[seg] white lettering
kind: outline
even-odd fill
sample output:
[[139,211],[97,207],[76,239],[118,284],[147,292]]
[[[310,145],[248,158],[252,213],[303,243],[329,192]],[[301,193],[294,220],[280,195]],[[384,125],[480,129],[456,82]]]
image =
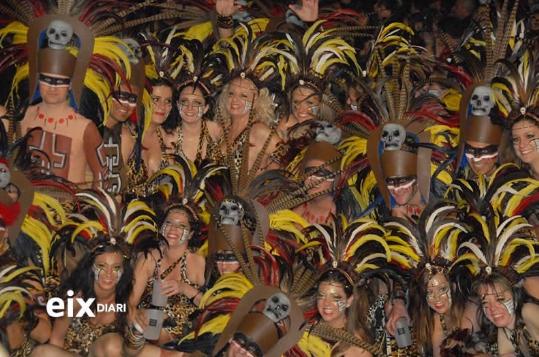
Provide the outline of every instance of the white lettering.
[[60,317],[64,316],[64,303],[62,299],[57,297],[48,300],[46,307],[47,314],[51,317]]
[[77,300],[81,307],[76,316],[77,317],[81,317],[85,315],[85,314],[90,317],[95,317],[95,315],[91,309],[91,306],[95,299],[93,298],[90,299],[86,301],[82,299],[77,299]]

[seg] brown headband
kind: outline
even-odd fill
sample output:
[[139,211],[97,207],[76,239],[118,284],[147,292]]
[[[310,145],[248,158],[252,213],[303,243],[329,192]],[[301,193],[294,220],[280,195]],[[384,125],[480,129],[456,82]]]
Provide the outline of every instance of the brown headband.
[[44,48],[39,50],[38,55],[38,73],[44,73],[63,76],[71,78],[74,72],[76,63],[76,58],[68,52],[70,51],[64,49],[60,50],[48,48]]
[[488,116],[469,116],[467,120],[466,125],[464,128],[463,136],[466,141],[475,141],[481,143],[492,145],[498,145],[502,142],[503,127],[499,125],[494,124]]
[[382,171],[385,178],[398,177],[417,176],[417,154],[410,152],[401,150],[397,150],[391,151],[387,150],[382,153],[381,158]]
[[321,141],[309,145],[306,150],[300,166],[300,173],[303,174],[306,163],[310,160],[319,160],[325,163],[332,162],[328,166],[336,173],[340,168],[340,159],[342,155],[334,146],[325,141]]

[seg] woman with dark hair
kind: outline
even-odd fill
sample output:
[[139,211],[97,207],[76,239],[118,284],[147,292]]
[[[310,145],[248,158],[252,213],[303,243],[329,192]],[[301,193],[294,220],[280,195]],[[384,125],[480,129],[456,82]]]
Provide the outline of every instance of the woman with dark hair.
[[334,227],[315,225],[306,230],[311,243],[316,242],[320,244],[321,255],[329,259],[323,262],[315,293],[317,314],[309,331],[327,342],[329,350],[336,349],[335,353],[357,356],[374,356],[382,353],[381,348],[383,337],[377,329],[383,329],[384,320],[383,315],[384,304],[387,299],[387,292],[384,284],[380,284],[381,280],[376,278],[381,272],[378,268],[386,263],[389,252],[388,247],[383,240],[383,228],[370,219],[359,219],[339,227],[340,221],[335,221]]
[[536,300],[526,294],[522,282],[528,277],[538,276],[538,258],[534,249],[529,247],[537,244],[537,239],[526,219],[520,216],[506,217],[495,212],[494,216],[488,220],[479,216],[474,218],[484,227],[490,226],[489,232],[483,231],[484,237],[479,230],[474,230],[475,240],[462,244],[459,250],[460,264],[464,264],[475,275],[472,288],[481,306],[479,313],[479,319],[482,323],[481,329],[483,333],[488,335],[492,346],[496,345],[493,341],[497,341],[496,354],[503,357],[514,356],[539,356],[539,305]]
[[173,146],[177,139],[174,135],[179,124],[178,114],[174,105],[176,96],[172,83],[168,80],[164,78],[160,78],[152,82],[151,98],[152,102],[152,107],[151,119],[147,127],[145,128],[142,140],[142,158],[144,162],[149,176],[169,165],[164,155],[173,153]]
[[497,339],[499,356],[537,356],[539,353],[539,305],[528,297],[524,295],[520,287],[515,287],[513,283],[506,277],[499,273],[494,272],[485,278],[477,281],[475,290],[480,300],[482,308],[482,317],[487,319],[497,330]]
[[[121,337],[126,326],[127,314],[126,310],[128,297],[131,292],[132,270],[129,260],[116,242],[102,241],[90,252],[86,254],[70,277],[65,281],[60,290],[67,299],[71,299],[65,305],[64,316],[57,318],[54,324],[49,344],[36,347],[31,355],[40,357],[51,356],[55,357],[80,355],[85,356],[90,354],[96,356],[117,356],[121,355],[123,341]],[[86,310],[82,311],[77,299],[87,300],[96,299],[90,306],[92,315]],[[68,317],[70,301],[73,301],[73,317]],[[96,310],[97,305],[108,307],[104,311]],[[79,311],[83,316],[79,317]]]
[[[165,310],[165,320],[157,343],[161,344],[180,339],[191,329],[190,315],[197,310],[202,294],[201,288],[204,284],[205,259],[189,250],[188,245],[194,234],[199,234],[198,221],[196,214],[188,205],[171,205],[165,212],[160,231],[159,241],[138,255],[135,265],[135,277],[133,291],[129,298],[129,318],[132,325],[139,330],[144,330],[148,323],[147,309],[151,303],[153,284],[160,284],[161,293],[169,298]],[[127,347],[134,352],[143,346],[134,344]],[[149,350],[150,355],[152,346],[147,345],[142,352]]]
[[205,87],[196,83],[192,82],[180,87],[178,100],[176,104],[181,120],[177,130],[176,140],[173,151],[177,154],[182,154],[192,162],[199,163],[204,159],[211,157],[216,149],[216,143],[222,134],[222,130],[217,123],[208,120],[204,117],[210,109],[209,92],[204,91]]
[[411,289],[415,293],[411,295],[410,310],[417,313],[412,314],[412,318],[418,345],[422,347],[424,352],[430,351],[434,357],[440,356],[440,349],[445,339],[455,330],[466,329],[477,332],[479,328],[475,318],[477,309],[471,303],[467,303],[466,298],[456,291],[456,285],[449,277],[447,268],[429,265],[430,269],[425,269],[420,276],[415,285],[413,281]]

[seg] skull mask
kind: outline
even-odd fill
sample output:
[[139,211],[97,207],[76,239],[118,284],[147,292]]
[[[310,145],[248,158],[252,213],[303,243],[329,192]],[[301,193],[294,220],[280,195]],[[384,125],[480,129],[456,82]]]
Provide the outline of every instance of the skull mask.
[[219,209],[220,224],[233,225],[239,225],[242,220],[244,216],[244,209],[240,202],[236,200],[232,199],[226,199],[221,202]]
[[406,131],[402,125],[393,123],[389,123],[383,127],[382,136],[382,141],[384,145],[384,150],[400,150],[406,138]]
[[267,299],[263,314],[275,323],[277,323],[285,318],[289,316],[291,303],[288,297],[284,293],[280,292],[274,294]]
[[342,134],[342,130],[338,127],[333,124],[326,121],[316,121],[316,136],[315,140],[318,142],[325,141],[333,145],[337,144],[341,140]]
[[126,46],[122,46],[122,50],[127,56],[131,64],[138,64],[139,61],[142,57],[142,51],[139,43],[135,40],[131,38],[126,38],[122,41],[127,45],[127,48],[124,47]]
[[9,185],[11,181],[11,177],[9,168],[5,162],[0,161],[0,189],[4,189]]
[[46,32],[46,35],[48,39],[48,45],[50,48],[60,50],[65,48],[70,41],[73,35],[73,29],[70,24],[60,20],[53,20],[49,25]]
[[494,106],[494,94],[491,88],[486,86],[479,86],[474,89],[470,100],[471,112],[474,116],[480,116],[489,115],[490,111]]

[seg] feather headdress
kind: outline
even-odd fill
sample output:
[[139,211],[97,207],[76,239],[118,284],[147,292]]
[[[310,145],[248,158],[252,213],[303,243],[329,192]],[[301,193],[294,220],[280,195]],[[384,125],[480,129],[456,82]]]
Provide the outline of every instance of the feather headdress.
[[446,193],[446,197],[454,202],[463,209],[476,211],[483,215],[492,215],[491,209],[508,217],[512,216],[517,211],[519,206],[523,206],[528,199],[539,194],[539,183],[528,175],[529,174],[514,164],[509,163],[502,165],[492,174],[490,178],[484,177],[480,177],[468,180],[462,178],[454,181]]
[[[510,9],[509,6],[510,1],[504,1],[499,12],[490,10],[494,3],[480,6],[476,15],[478,26],[474,29],[475,33],[468,35],[460,50],[455,53],[453,57],[454,63],[464,67],[474,79],[473,83],[464,91],[460,103],[460,128],[461,132],[459,146],[457,153],[457,168],[464,168],[467,164],[467,159],[464,153],[467,141],[476,142],[497,146],[501,143],[503,131],[507,124],[506,120],[509,113],[507,109],[510,105],[503,96],[504,87],[493,81],[494,77],[502,75],[504,61],[513,61],[521,52],[524,30],[522,21],[516,22],[516,15],[519,2],[515,1]],[[495,14],[495,19],[491,18],[490,14]],[[470,44],[480,44],[471,48]]]
[[397,218],[391,218],[383,224],[388,233],[386,238],[391,254],[391,263],[402,272],[407,272],[413,280],[425,273],[433,275],[435,271],[442,271],[448,274],[452,263],[458,258],[457,250],[461,242],[467,239],[470,228],[460,222],[460,215],[456,206],[443,202],[426,208],[421,215],[417,227],[404,220]]
[[360,74],[362,70],[356,58],[356,52],[354,48],[342,38],[336,36],[337,29],[321,29],[325,22],[321,20],[316,22],[307,29],[301,38],[293,33],[287,33],[281,44],[284,48],[275,50],[287,60],[288,85],[288,90],[292,90],[297,86],[306,86],[311,88],[317,93],[322,93],[326,85],[323,80],[326,79],[339,68],[345,69],[351,73]]
[[539,272],[539,257],[536,252],[539,243],[531,226],[526,219],[518,215],[510,217],[504,216],[496,213],[488,219],[484,216],[475,213],[468,215],[468,223],[475,228],[471,233],[473,239],[460,245],[458,252],[459,256],[453,265],[460,265],[467,268],[472,274],[480,279],[485,279],[493,273],[501,274],[514,284],[526,276],[537,276]]
[[[259,248],[259,254],[254,261],[254,265],[239,273],[232,273],[226,274],[219,279],[213,287],[204,294],[201,303],[203,311],[199,318],[202,322],[197,330],[184,338],[181,342],[183,346],[205,340],[208,335],[222,334],[216,345],[209,347],[215,351],[223,350],[230,338],[236,338],[236,333],[241,332],[252,343],[262,350],[264,355],[271,356],[277,356],[281,355],[294,346],[301,338],[305,325],[304,313],[309,306],[304,299],[307,292],[314,286],[316,271],[289,256],[295,263],[287,265],[283,259],[272,255]],[[277,323],[275,318],[268,319],[270,300],[287,305],[289,310],[285,319]],[[261,309],[254,308],[253,303],[266,300],[266,309]],[[275,334],[275,329],[281,329],[282,323],[289,328],[281,333]],[[256,320],[256,324],[248,323]],[[274,344],[268,345],[269,340]]]
[[511,125],[520,120],[527,119],[539,123],[539,75],[536,70],[537,64],[537,59],[533,52],[529,50],[525,50],[515,62],[503,61],[503,63],[510,73],[502,77],[497,77],[493,79],[493,87],[500,91],[504,95],[506,100],[500,103],[504,107],[504,111],[508,113],[508,118]]

